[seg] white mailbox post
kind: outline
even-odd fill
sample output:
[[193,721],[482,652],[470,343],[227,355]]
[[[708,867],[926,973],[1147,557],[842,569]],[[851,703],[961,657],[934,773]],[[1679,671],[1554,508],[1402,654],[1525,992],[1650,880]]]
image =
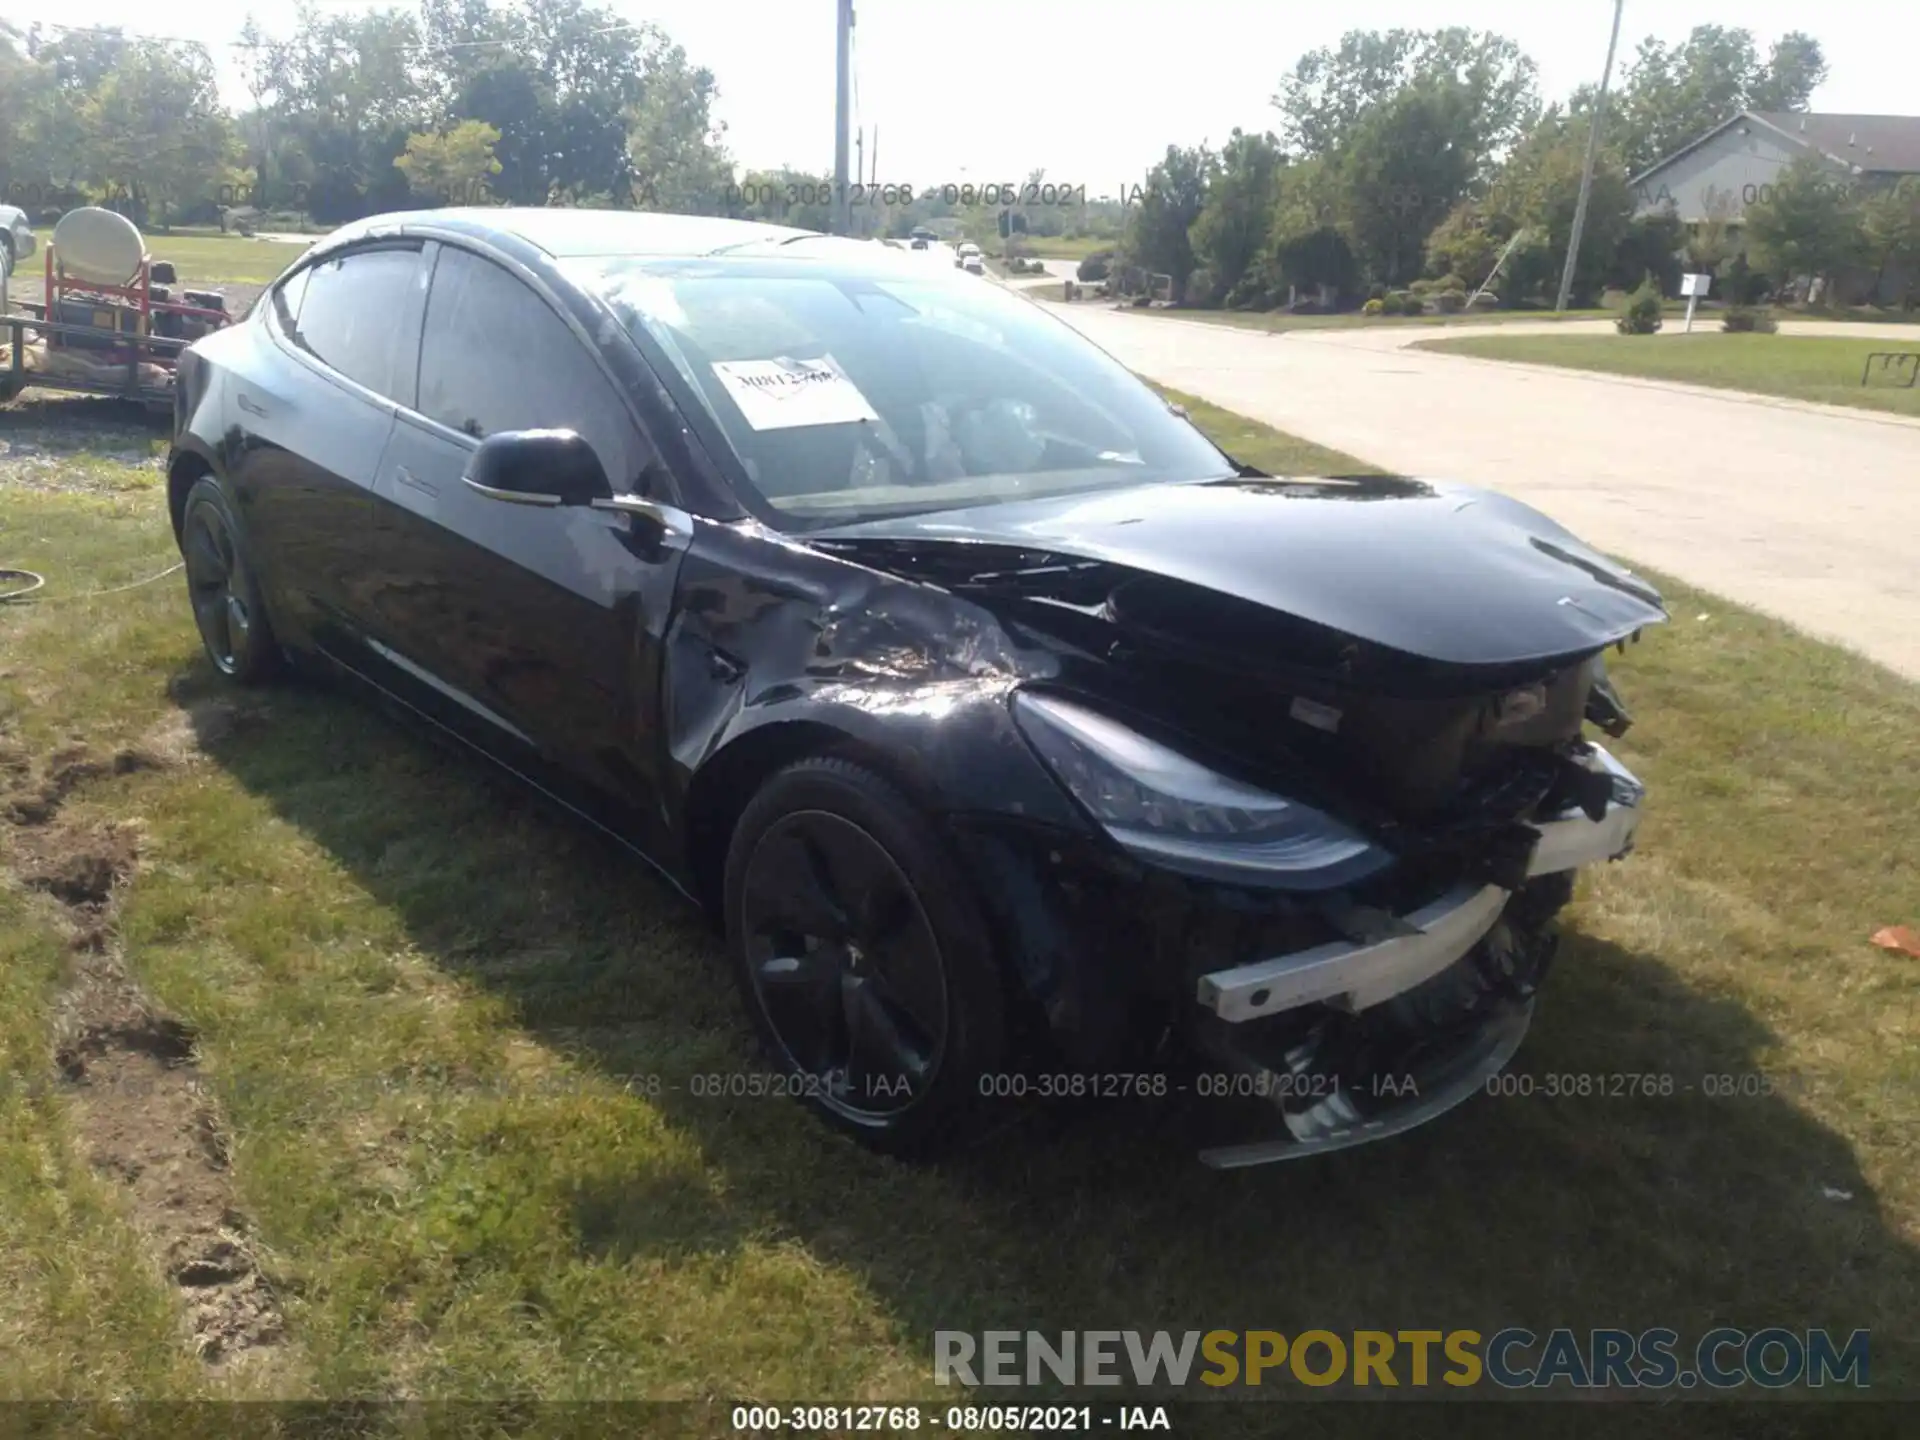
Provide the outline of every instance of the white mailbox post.
[[1690,333],[1698,300],[1709,293],[1711,276],[1705,273],[1683,273],[1681,292],[1689,301],[1686,317],[1685,333]]

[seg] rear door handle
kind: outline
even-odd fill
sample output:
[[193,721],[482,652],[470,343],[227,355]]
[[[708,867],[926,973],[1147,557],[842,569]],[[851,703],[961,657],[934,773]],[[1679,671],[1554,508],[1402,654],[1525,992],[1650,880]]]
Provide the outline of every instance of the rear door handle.
[[421,480],[404,465],[396,468],[396,479],[399,484],[415,489],[430,496],[437,495],[437,486]]
[[237,395],[236,402],[241,410],[257,417],[264,418],[269,414],[267,407],[254,400],[244,392]]

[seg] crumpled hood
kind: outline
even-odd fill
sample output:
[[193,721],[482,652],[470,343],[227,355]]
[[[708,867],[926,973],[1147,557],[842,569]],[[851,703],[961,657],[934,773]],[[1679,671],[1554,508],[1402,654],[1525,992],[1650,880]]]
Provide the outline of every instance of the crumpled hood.
[[1532,508],[1493,491],[1401,478],[1323,480],[1260,478],[1209,483],[1150,485],[1103,493],[992,504],[812,532],[808,537],[884,570],[889,549],[990,544],[1114,564],[1210,589],[1392,650],[1451,665],[1505,665],[1594,651],[1668,617],[1654,588]]

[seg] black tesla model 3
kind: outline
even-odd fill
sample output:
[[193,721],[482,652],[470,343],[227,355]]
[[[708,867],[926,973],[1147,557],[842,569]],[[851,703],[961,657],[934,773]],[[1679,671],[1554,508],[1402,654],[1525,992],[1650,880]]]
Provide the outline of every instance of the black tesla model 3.
[[496,761],[627,845],[714,915],[783,1089],[877,1149],[925,1155],[954,1142],[1008,1095],[1167,1092],[1167,1074],[1199,1075],[1202,1093],[1257,1098],[1261,1123],[1203,1152],[1218,1167],[1315,1154],[1406,1130],[1470,1096],[1521,1044],[1577,869],[1631,848],[1643,791],[1584,727],[1621,734],[1629,719],[1603,668],[1606,651],[1666,617],[1654,590],[1538,513],[1501,495],[1422,480],[1271,477],[1234,461],[1124,368],[1035,303],[898,249],[765,225],[674,216],[513,209],[406,213],[355,223],[314,246],[233,326],[193,345],[181,365],[168,493],[198,627],[214,665],[246,684],[289,662],[356,679]]

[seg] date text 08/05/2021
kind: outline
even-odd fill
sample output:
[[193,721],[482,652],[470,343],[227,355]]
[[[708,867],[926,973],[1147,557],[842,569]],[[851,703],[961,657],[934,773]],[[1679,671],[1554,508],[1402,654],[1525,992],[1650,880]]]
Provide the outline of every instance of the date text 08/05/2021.
[[[988,1072],[976,1081],[981,1097],[1008,1101],[1149,1100],[1331,1099],[1343,1093],[1381,1098],[1419,1096],[1418,1080],[1412,1075],[1382,1072],[1354,1082],[1335,1075],[1251,1074],[1154,1070],[1137,1072]],[[1483,1081],[1484,1094],[1500,1100],[1762,1100],[1806,1095],[1812,1087],[1794,1072],[1729,1072],[1676,1074],[1668,1072],[1501,1072]],[[803,1099],[827,1089],[829,1080],[768,1070],[744,1069],[669,1077],[655,1072],[626,1076],[621,1089],[649,1099],[672,1094],[719,1101]],[[876,1073],[862,1080],[862,1094],[868,1099],[904,1093],[908,1077]],[[571,1088],[577,1082],[567,1079],[559,1088]]]
[[849,1435],[865,1433],[908,1433],[924,1430],[958,1434],[1022,1432],[1076,1434],[1122,1431],[1172,1432],[1175,1427],[1167,1406],[1150,1404],[1064,1405],[959,1405],[943,1407],[908,1404],[810,1404],[776,1405],[745,1404],[733,1406],[730,1425],[735,1433],[768,1435]]

